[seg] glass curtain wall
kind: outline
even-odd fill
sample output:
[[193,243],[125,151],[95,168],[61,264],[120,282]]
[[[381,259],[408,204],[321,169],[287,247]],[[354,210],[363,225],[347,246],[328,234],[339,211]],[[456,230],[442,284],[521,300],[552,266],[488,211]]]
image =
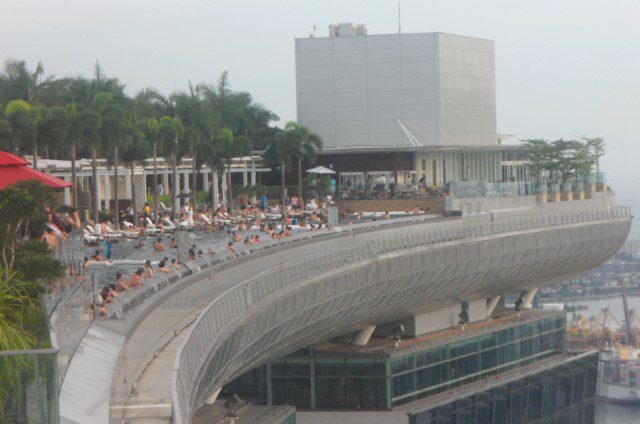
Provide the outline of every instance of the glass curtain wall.
[[411,414],[410,424],[480,423],[518,423],[522,422],[533,423],[564,423],[589,424],[595,422],[595,401],[597,389],[597,373],[598,355],[595,353],[564,364],[536,375],[520,379],[426,411]]
[[301,409],[387,409],[472,382],[479,379],[525,365],[540,359],[566,350],[566,318],[563,313],[484,334],[480,334],[450,343],[407,353],[401,351],[381,350],[373,352],[351,353],[336,351],[310,350],[304,349],[251,371],[227,385],[221,394],[231,395],[237,393],[242,396],[257,400],[263,399],[269,404],[289,404]]
[[566,350],[566,316],[548,318],[465,339],[437,348],[391,358],[392,406],[396,406],[446,390],[463,385],[487,376],[525,365],[544,357]]

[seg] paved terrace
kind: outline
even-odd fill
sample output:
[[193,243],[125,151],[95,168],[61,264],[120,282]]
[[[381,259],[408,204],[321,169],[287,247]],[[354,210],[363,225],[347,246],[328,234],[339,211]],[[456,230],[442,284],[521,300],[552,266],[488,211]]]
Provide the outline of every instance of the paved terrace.
[[[62,386],[60,404],[62,422],[122,422],[128,401],[139,395],[145,370],[159,369],[162,375],[162,401],[172,408],[162,413],[177,423],[188,422],[199,407],[225,383],[257,365],[290,352],[300,347],[360,329],[363,325],[386,322],[409,313],[429,312],[465,299],[489,298],[499,294],[524,290],[584,272],[601,263],[621,247],[632,221],[628,209],[597,206],[592,202],[572,202],[571,206],[557,204],[534,210],[460,218],[420,217],[356,225],[326,233],[311,233],[212,265],[207,258],[188,264],[190,272],[152,293],[138,293],[136,301],[117,319],[93,322],[77,349]],[[171,374],[171,401],[166,400],[168,375]],[[168,366],[170,356],[176,356],[171,370]],[[185,337],[181,345],[175,336]]]

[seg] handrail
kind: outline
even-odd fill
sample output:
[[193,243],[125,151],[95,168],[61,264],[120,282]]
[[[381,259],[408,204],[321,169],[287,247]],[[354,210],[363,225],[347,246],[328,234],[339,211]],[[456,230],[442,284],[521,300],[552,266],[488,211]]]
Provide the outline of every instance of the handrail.
[[[343,264],[375,259],[373,255],[379,256],[394,253],[400,250],[439,243],[498,234],[527,231],[542,227],[557,226],[570,226],[579,223],[631,217],[630,209],[625,207],[615,207],[607,210],[586,209],[578,211],[562,211],[542,209],[537,212],[516,217],[495,218],[491,221],[467,226],[464,219],[444,222],[442,226],[417,230],[412,228],[416,243],[406,243],[406,234],[401,233],[382,238],[378,238],[344,248],[339,251],[340,255],[336,255],[332,252],[325,252],[265,271],[236,285],[215,298],[200,314],[177,352],[172,373],[172,397],[174,412],[173,417],[176,424],[186,422],[192,414],[191,407],[194,400],[186,398],[188,393],[192,396],[195,390],[197,375],[208,347],[216,343],[226,327],[246,308],[261,301],[274,292],[295,283],[337,268]],[[288,271],[297,275],[296,279],[287,279]],[[207,325],[202,324],[206,319]]]

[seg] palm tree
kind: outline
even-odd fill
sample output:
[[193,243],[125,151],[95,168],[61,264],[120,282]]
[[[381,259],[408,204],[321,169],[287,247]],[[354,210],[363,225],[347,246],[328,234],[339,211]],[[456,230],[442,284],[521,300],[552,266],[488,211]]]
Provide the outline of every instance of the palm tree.
[[122,160],[129,165],[130,171],[130,178],[132,199],[132,203],[134,206],[134,222],[137,226],[138,216],[137,195],[134,174],[136,161],[141,161],[147,158],[149,154],[150,148],[148,141],[145,138],[145,133],[139,129],[139,125],[131,125],[126,128],[128,138],[127,143],[122,152]]
[[252,143],[251,139],[245,136],[234,137],[231,130],[224,128],[218,133],[217,138],[220,144],[220,149],[221,155],[224,160],[226,167],[226,183],[228,196],[227,205],[228,210],[232,210],[233,195],[232,190],[231,167],[231,162],[234,157],[243,156],[251,153]]
[[36,131],[36,121],[34,118],[34,109],[30,104],[23,100],[12,100],[7,105],[5,111],[7,118],[12,130],[11,132],[15,148],[24,151],[33,145],[34,149],[34,167],[37,166],[37,154]]
[[295,155],[297,160],[298,186],[298,195],[302,197],[302,161],[306,160],[310,163],[314,162],[318,151],[322,148],[323,144],[320,136],[312,132],[306,127],[292,121],[285,124],[285,129],[291,129],[298,139],[298,150]]
[[72,190],[72,203],[74,207],[78,207],[77,188],[76,165],[77,149],[85,146],[88,140],[92,138],[96,138],[101,122],[101,117],[95,111],[88,109],[80,110],[76,104],[72,103],[66,106],[66,114],[68,122],[68,128],[67,141],[70,148],[72,181],[73,185]]
[[195,196],[197,187],[198,167],[197,169],[198,161],[197,157],[198,145],[205,139],[211,137],[211,133],[212,123],[214,119],[211,106],[206,102],[201,100],[200,92],[189,82],[187,93],[174,93],[171,97],[175,114],[183,123],[185,130],[182,148],[182,155],[189,155],[192,159],[193,166],[192,173],[192,189],[190,193],[191,203],[195,206]]
[[[153,118],[149,118],[145,121],[142,121],[137,124],[139,131],[143,132],[146,140],[152,146],[154,181],[153,185],[154,211],[154,220],[157,221],[158,217],[158,197],[157,188],[158,184],[157,161],[157,146],[159,141],[159,124],[157,120]],[[168,187],[164,188],[168,190]]]
[[[199,156],[209,165],[212,178],[214,174],[224,168],[224,158],[222,154],[222,144],[219,137],[212,137],[202,142],[199,146]],[[210,200],[213,210],[217,209],[218,205],[218,200],[215,194],[215,190],[211,190],[210,195]],[[217,181],[212,181],[212,184],[217,184]]]
[[45,157],[49,158],[52,150],[57,150],[64,149],[64,144],[68,135],[69,123],[67,117],[65,108],[61,106],[54,106],[49,108],[41,107],[41,117],[38,123],[36,132],[37,144],[45,148]]
[[286,169],[291,165],[292,159],[298,155],[300,151],[300,138],[293,127],[290,126],[277,132],[276,135],[270,142],[266,149],[265,156],[270,163],[275,166],[280,165],[281,183],[281,201],[283,214],[285,210],[287,192],[286,194],[285,179]]
[[[102,143],[105,148],[111,147],[112,160],[114,168],[114,190],[113,190],[115,206],[114,207],[114,213],[116,220],[116,228],[119,228],[119,196],[118,183],[119,149],[123,143],[126,125],[125,121],[130,117],[125,116],[125,112],[122,107],[115,102],[111,93],[98,93],[94,99],[94,107],[102,118],[102,124],[100,128],[100,135]],[[109,209],[108,202],[105,208]]]
[[177,213],[178,209],[178,198],[179,190],[177,164],[178,166],[180,148],[179,141],[184,134],[184,127],[179,118],[172,118],[165,116],[159,122],[158,127],[159,137],[165,156],[169,155],[171,159],[173,178],[172,184],[173,210],[174,217]]

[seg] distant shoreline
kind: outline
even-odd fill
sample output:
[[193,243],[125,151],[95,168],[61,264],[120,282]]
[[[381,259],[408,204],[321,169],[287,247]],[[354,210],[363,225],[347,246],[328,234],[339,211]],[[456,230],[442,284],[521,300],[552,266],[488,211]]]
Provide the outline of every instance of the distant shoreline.
[[[592,295],[576,297],[573,297],[572,300],[580,301],[584,301],[605,300],[615,298],[622,298],[620,293],[611,294],[606,294]],[[557,299],[549,298],[544,299],[540,299],[541,303],[545,302],[554,303],[563,303],[561,302],[553,302]],[[634,294],[627,294],[628,297],[640,297],[640,294]]]

